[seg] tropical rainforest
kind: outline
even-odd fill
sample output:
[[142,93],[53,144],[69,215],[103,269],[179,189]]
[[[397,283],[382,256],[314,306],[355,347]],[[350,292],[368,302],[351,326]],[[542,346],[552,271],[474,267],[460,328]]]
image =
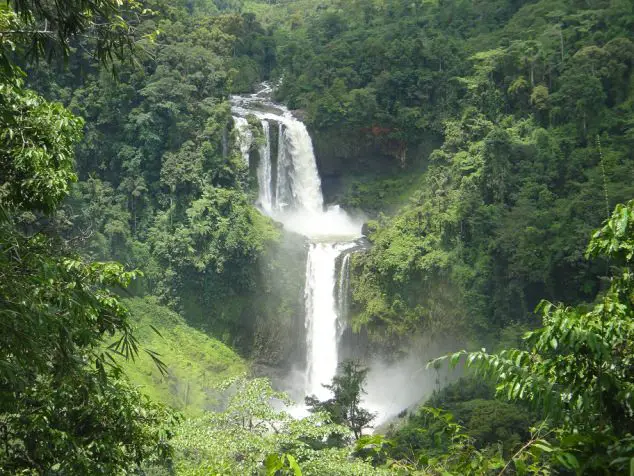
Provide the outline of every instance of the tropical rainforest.
[[[465,475],[634,474],[634,2],[624,0],[4,0],[0,8],[0,474],[33,475]],[[305,124],[311,138],[324,201],[363,218],[363,244],[350,254],[348,282],[337,291],[346,294],[343,339],[354,347],[326,387],[329,399],[308,396],[300,418],[284,383],[307,353],[305,311],[306,241],[255,206],[261,184],[245,151],[230,97],[254,93],[271,84],[272,98]],[[417,371],[440,375],[420,399],[381,425],[363,402],[373,361],[393,362],[422,340],[450,342],[441,353],[420,357]],[[246,117],[253,161],[269,133],[254,115]]]

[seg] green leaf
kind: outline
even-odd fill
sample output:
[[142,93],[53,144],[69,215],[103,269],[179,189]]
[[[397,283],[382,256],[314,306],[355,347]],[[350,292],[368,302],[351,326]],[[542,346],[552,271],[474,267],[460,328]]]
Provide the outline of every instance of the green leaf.
[[271,453],[265,458],[264,463],[266,471],[267,476],[274,476],[277,471],[283,468],[283,461],[277,453]]
[[302,472],[300,467],[296,460],[292,455],[286,453],[286,457],[289,463],[290,468],[294,471],[294,476],[302,476]]
[[578,460],[574,454],[567,452],[566,452],[562,454],[562,455],[566,461],[567,465],[568,468],[575,469],[575,470],[580,468],[580,465]]
[[149,326],[159,337],[163,338],[162,334],[160,332],[154,325],[150,324],[149,323]]
[[516,472],[518,476],[522,476],[526,474],[527,471],[526,464],[523,460],[520,459],[516,459],[513,461],[515,466]]
[[452,367],[456,367],[459,362],[461,357],[463,354],[464,353],[460,351],[453,354],[450,359],[450,364]]
[[537,440],[532,446],[541,450],[548,453],[552,452],[554,450],[550,444],[544,440]]

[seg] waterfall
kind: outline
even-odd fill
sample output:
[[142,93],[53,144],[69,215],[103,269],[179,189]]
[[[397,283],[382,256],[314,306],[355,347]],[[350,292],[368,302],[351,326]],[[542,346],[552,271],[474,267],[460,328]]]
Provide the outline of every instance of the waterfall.
[[317,168],[311,139],[304,124],[291,116],[285,118],[283,133],[279,135],[283,138],[285,156],[292,158],[289,162],[293,165],[286,170],[290,177],[290,187],[292,195],[292,206],[298,209],[319,214],[323,212],[323,198],[321,190],[321,182]]
[[[304,316],[296,316],[305,326],[306,361],[298,364],[298,370],[289,374],[288,390],[302,388],[295,396],[299,404],[289,410],[294,416],[301,417],[308,413],[301,397],[314,395],[322,401],[331,397],[330,391],[321,385],[330,383],[336,374],[339,357],[338,353],[349,307],[351,253],[364,246],[360,243],[362,219],[354,219],[337,205],[325,207],[311,138],[304,124],[293,116],[288,109],[270,101],[271,88],[266,84],[260,91],[251,95],[230,97],[239,150],[248,165],[253,139],[246,117],[259,119],[264,137],[258,148],[259,159],[256,172],[259,188],[257,204],[261,212],[278,222],[287,230],[303,235],[307,242],[306,268],[304,288]],[[367,394],[363,400],[363,406],[379,414],[379,422],[420,400],[433,385],[434,375],[428,381],[421,370],[421,356],[415,355],[408,359],[392,364],[373,362],[372,369],[368,375]],[[433,351],[428,357],[445,351]]]
[[261,122],[265,143],[260,147],[259,152],[260,159],[257,172],[258,182],[259,188],[258,203],[265,213],[269,214],[273,211],[272,182],[271,145],[270,144],[270,125],[268,120],[262,120]]
[[278,144],[277,167],[274,205],[276,213],[282,211],[292,204],[292,195],[290,179],[292,168],[291,158],[288,152],[285,137],[285,130],[283,122],[278,122]]
[[[343,255],[340,274],[335,273],[338,256],[356,245],[356,240],[360,238],[362,221],[353,219],[343,210],[337,206],[325,207],[312,142],[305,125],[293,116],[289,110],[267,100],[271,88],[266,88],[258,93],[248,96],[235,96],[231,98],[233,114],[243,121],[236,120],[239,135],[245,132],[239,126],[247,121],[243,118],[248,114],[257,117],[261,122],[266,144],[259,148],[260,159],[257,172],[259,188],[258,204],[263,212],[283,225],[287,229],[306,236],[309,242],[308,247],[304,297],[305,301],[306,355],[304,382],[306,395],[315,395],[321,399],[329,399],[329,392],[321,384],[329,384],[336,373],[338,362],[337,348],[339,335],[338,322],[345,311],[345,296],[348,292],[349,254]],[[277,152],[274,168],[271,153],[271,125],[277,123],[278,133]],[[239,142],[240,148],[248,142],[250,146],[252,138],[244,137]]]
[[306,390],[308,395],[315,395],[321,400],[329,398],[329,391],[321,385],[330,383],[336,372],[338,361],[337,347],[339,338],[338,321],[342,316],[335,296],[336,272],[336,259],[345,250],[355,245],[351,243],[312,243],[309,247],[306,271],[305,302],[306,312],[305,324],[306,328],[307,359],[306,366]]
[[342,257],[337,284],[337,288],[336,299],[338,315],[337,328],[338,328],[337,337],[338,342],[345,328],[344,320],[348,313],[348,298],[350,290],[350,259],[351,253],[347,252],[342,255]]

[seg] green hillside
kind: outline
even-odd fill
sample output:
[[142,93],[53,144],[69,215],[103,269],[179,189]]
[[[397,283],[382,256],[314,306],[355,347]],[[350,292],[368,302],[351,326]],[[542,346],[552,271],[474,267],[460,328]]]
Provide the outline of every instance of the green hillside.
[[[153,297],[126,299],[125,304],[132,313],[135,330],[135,334],[144,348],[160,354],[160,358],[168,367],[168,377],[163,377],[147,352],[141,352],[135,362],[123,361],[122,366],[133,383],[140,386],[142,391],[153,400],[167,404],[188,414],[198,414],[204,410],[217,409],[220,396],[216,388],[218,384],[227,379],[245,372],[248,366],[236,353],[223,343],[187,325],[182,317],[157,303]],[[160,334],[154,331],[152,325]]]

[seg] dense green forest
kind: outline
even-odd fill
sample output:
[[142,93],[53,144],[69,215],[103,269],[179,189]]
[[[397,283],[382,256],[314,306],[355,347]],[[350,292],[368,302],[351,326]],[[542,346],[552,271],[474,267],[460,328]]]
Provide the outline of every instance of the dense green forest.
[[[533,310],[541,298],[577,303],[593,300],[600,286],[597,276],[606,272],[606,263],[582,258],[588,237],[615,205],[632,197],[632,127],[632,64],[634,52],[631,2],[499,2],[337,2],[304,24],[279,32],[278,63],[284,77],[278,94],[292,106],[306,110],[306,118],[324,147],[325,166],[344,179],[345,185],[337,190],[344,204],[363,208],[378,218],[369,224],[372,252],[358,258],[354,299],[357,307],[354,324],[373,328],[380,337],[425,329],[466,329],[485,335],[512,323],[534,323]],[[396,214],[380,215],[394,203],[401,206]]]
[[[627,0],[188,0],[6,0],[0,7],[0,474],[295,475],[634,474],[634,4]],[[331,399],[307,398],[308,417],[297,419],[288,413],[295,403],[265,376],[289,371],[303,355],[306,241],[256,209],[259,181],[243,157],[229,96],[254,92],[264,80],[273,85],[273,95],[305,123],[312,137],[325,200],[365,216],[365,244],[351,256],[348,324],[362,344],[361,358],[395,359],[420,337],[451,340],[460,351],[420,364],[431,372],[457,367],[461,379],[436,390],[392,421],[368,433],[376,416],[362,405],[369,370],[363,362],[343,361],[330,385]],[[263,127],[249,117],[252,156],[263,143]]]

